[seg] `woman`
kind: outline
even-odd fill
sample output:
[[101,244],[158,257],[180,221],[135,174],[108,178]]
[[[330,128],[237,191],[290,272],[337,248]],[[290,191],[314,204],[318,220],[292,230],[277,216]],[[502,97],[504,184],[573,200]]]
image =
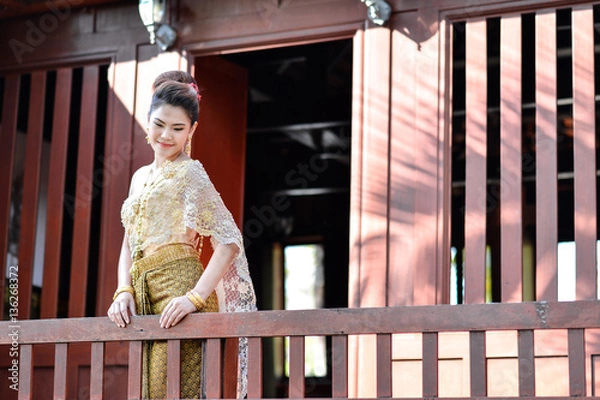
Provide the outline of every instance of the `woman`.
[[[193,77],[181,72],[169,72],[157,78],[150,108],[147,139],[154,152],[154,162],[137,170],[132,177],[129,195],[122,207],[121,216],[125,231],[118,268],[118,286],[107,314],[120,328],[131,322],[130,315],[160,314],[159,324],[163,328],[171,328],[191,312],[221,312],[252,311],[256,309],[254,290],[249,274],[240,231],[219,196],[200,162],[189,159],[189,145],[197,124],[200,96]],[[144,398],[158,399],[166,397],[166,379],[167,345],[164,340],[144,343],[142,388]],[[186,340],[181,343],[181,398],[198,398],[202,396],[202,341]],[[202,236],[210,236],[214,251],[205,272],[200,261]],[[245,395],[245,340],[240,340],[240,372],[238,391],[239,396]]]

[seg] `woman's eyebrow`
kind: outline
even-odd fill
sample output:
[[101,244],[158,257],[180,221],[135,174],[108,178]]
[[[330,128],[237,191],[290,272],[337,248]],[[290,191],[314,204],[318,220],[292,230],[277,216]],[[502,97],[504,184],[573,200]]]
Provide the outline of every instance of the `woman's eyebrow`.
[[[179,122],[177,123],[171,124],[174,126],[180,126],[178,125],[184,126],[187,124]],[[164,124],[166,123],[160,119],[161,118],[155,117],[154,120]]]

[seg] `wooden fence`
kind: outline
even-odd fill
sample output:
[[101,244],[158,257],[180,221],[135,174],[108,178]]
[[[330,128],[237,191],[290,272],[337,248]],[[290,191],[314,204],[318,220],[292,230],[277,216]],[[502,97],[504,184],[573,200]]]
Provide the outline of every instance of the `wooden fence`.
[[579,301],[468,305],[455,305],[348,309],[329,309],[298,311],[266,311],[233,314],[197,314],[189,316],[177,326],[168,330],[159,328],[157,316],[134,317],[131,325],[123,330],[104,317],[0,322],[0,346],[14,350],[13,340],[18,341],[19,365],[19,400],[32,398],[33,371],[32,356],[36,345],[53,343],[55,347],[54,398],[65,398],[67,376],[66,371],[68,346],[75,343],[91,342],[90,399],[103,399],[105,343],[116,341],[129,341],[128,384],[127,399],[140,398],[142,340],[168,340],[169,358],[168,399],[179,399],[179,340],[189,338],[206,338],[206,357],[211,360],[211,368],[206,369],[207,398],[222,398],[221,339],[247,337],[249,353],[248,368],[248,398],[262,399],[262,338],[290,336],[289,398],[305,398],[304,355],[304,340],[306,336],[330,336],[332,340],[331,362],[332,370],[332,398],[348,398],[348,342],[353,335],[375,334],[377,359],[377,398],[392,398],[392,335],[398,333],[422,333],[422,398],[438,398],[438,333],[458,331],[469,333],[471,399],[487,398],[486,379],[486,332],[512,330],[518,333],[519,398],[543,398],[535,396],[535,380],[534,343],[536,330],[562,329],[568,331],[569,397],[594,398],[587,392],[586,367],[592,354],[585,350],[591,337],[585,333],[600,326],[600,301]]

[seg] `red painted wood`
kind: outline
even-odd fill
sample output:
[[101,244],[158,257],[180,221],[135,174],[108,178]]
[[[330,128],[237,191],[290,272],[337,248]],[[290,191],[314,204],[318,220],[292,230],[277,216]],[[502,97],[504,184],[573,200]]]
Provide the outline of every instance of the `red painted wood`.
[[67,375],[68,353],[68,343],[57,343],[55,346],[54,378],[54,394],[53,398],[56,400],[63,400],[67,398]]
[[475,20],[466,22],[466,153],[465,236],[465,303],[485,303],[485,293],[486,215],[486,190],[487,102],[487,67],[486,20]]
[[535,396],[535,365],[534,342],[534,332],[531,330],[518,330],[518,352],[519,374],[519,396]]
[[21,214],[19,245],[19,251],[18,255],[19,261],[19,319],[28,319],[31,311],[31,300],[36,231],[37,227],[37,216],[43,134],[43,124],[46,81],[46,72],[38,71],[31,74],[31,85],[28,120],[23,190],[23,198]]
[[206,394],[207,398],[221,398],[221,394],[222,382],[221,378],[223,362],[222,361],[221,339],[206,339],[204,357],[207,357],[203,364],[208,367],[204,370]]
[[353,41],[352,109],[351,138],[352,155],[351,159],[350,194],[349,263],[349,284],[348,307],[359,307],[361,298],[360,291],[360,277],[361,241],[362,190],[363,138],[364,134],[363,123],[364,95],[364,30],[358,30],[354,36]]
[[141,397],[142,358],[142,342],[138,340],[130,341],[129,348],[128,373],[128,399],[136,399]]
[[334,335],[332,339],[332,397],[344,398],[348,396],[348,337],[345,335]]
[[[180,340],[173,339],[168,341],[168,351],[167,374],[167,398],[170,400],[180,398],[181,386],[180,384],[181,380],[181,355]],[[209,363],[204,365],[210,365]]]
[[596,149],[594,75],[594,26],[593,5],[574,8],[572,14],[573,72],[573,111],[574,153],[574,187],[576,267],[576,299],[597,299],[596,263],[596,231],[597,227],[596,204],[596,176],[595,153]]
[[381,398],[392,397],[392,345],[391,334],[378,334],[376,342],[377,344],[377,397]]
[[41,318],[52,318],[57,316],[58,302],[59,276],[61,257],[62,230],[63,216],[64,194],[69,128],[69,119],[71,98],[72,68],[62,68],[57,71],[51,146],[47,203],[46,238],[45,246],[44,265],[41,299]]
[[423,356],[422,360],[423,386],[423,397],[438,397],[439,393],[438,388],[438,332],[428,332],[422,334],[422,350]]
[[[418,12],[401,14],[393,20],[391,67],[393,72],[391,85],[390,152],[389,180],[398,189],[390,190],[389,225],[390,236],[389,257],[389,280],[387,284],[388,306],[410,305],[414,304],[415,291],[420,290],[413,284],[422,266],[417,261],[418,249],[422,243],[417,237],[419,236],[415,212],[417,192],[425,186],[419,185],[417,174],[418,166],[416,159],[417,145],[416,119],[417,101],[415,92],[417,85],[417,57],[406,57],[407,53],[416,54],[419,44],[403,33],[402,28],[414,29],[418,22]],[[424,273],[428,273],[430,268],[422,268]]]
[[303,398],[305,395],[305,338],[302,336],[291,336],[289,339],[289,389],[288,398]]
[[86,303],[86,295],[89,266],[88,258],[89,254],[91,216],[92,206],[98,187],[101,183],[94,169],[94,152],[96,136],[96,119],[99,73],[99,66],[85,66],[83,73],[83,80],[77,168],[77,182],[75,200],[71,270],[68,317],[85,317]]
[[237,398],[237,387],[238,365],[239,341],[236,337],[233,339],[225,339],[224,348],[223,385],[223,398]]
[[[338,334],[343,325],[343,334],[352,335],[383,333],[405,333],[431,331],[464,331],[536,329],[600,328],[600,301],[579,301],[578,302],[504,303],[467,305],[405,306],[390,308],[367,308],[284,311],[263,311],[248,313],[214,313],[199,315],[190,315],[178,324],[177,330],[167,330],[157,329],[159,316],[134,317],[127,329],[119,329],[106,317],[19,321],[21,329],[19,337],[20,343],[69,342],[86,342],[101,337],[106,341],[179,339],[205,337],[214,338],[247,337],[278,337],[292,335],[310,335],[314,336]],[[0,345],[10,345],[10,336],[0,336]],[[8,332],[11,322],[0,322],[0,328]]]
[[261,338],[248,338],[248,345],[248,398],[262,398],[263,394],[262,386],[263,384],[263,376],[262,372],[263,366],[262,343]]
[[471,396],[487,396],[487,376],[485,332],[483,331],[472,331],[469,336],[470,348],[470,378]]
[[[20,80],[20,76],[16,74],[12,74],[5,77],[4,85],[2,118],[0,125],[0,141],[4,144],[0,148],[0,159],[4,161],[3,168],[0,168],[0,188],[10,188],[12,185],[12,180],[14,157],[16,142],[16,128],[18,112]],[[0,254],[6,255],[8,251],[8,240],[10,212],[10,190],[2,190],[0,193]],[[0,271],[7,271],[6,257],[0,257]],[[5,293],[5,279],[0,279],[0,293]],[[0,302],[0,315],[4,315],[4,301]]]
[[585,331],[582,329],[568,329],[568,344],[569,366],[569,392],[570,396],[578,397],[586,395],[586,371],[585,367],[586,363],[585,354]]
[[120,210],[123,202],[127,196],[129,185],[129,178],[132,173],[130,165],[133,156],[137,150],[131,146],[132,140],[133,121],[131,113],[135,100],[135,64],[127,61],[135,59],[136,55],[135,48],[124,47],[114,58],[114,66],[109,73],[108,79],[109,83],[108,110],[107,114],[111,116],[107,122],[107,129],[105,142],[104,175],[100,235],[100,247],[98,265],[98,273],[96,307],[96,315],[105,315],[112,301],[112,297],[117,285],[117,266],[124,233],[120,218]]
[[33,361],[33,349],[31,345],[20,345],[19,372],[19,391],[18,396],[19,400],[28,400],[32,398],[33,373],[34,374],[32,359]]
[[522,258],[523,239],[522,204],[522,150],[521,83],[521,15],[504,17],[501,19],[500,68],[501,68],[500,131],[500,187],[501,265],[501,298],[503,302],[513,302],[522,301]]
[[536,225],[536,295],[538,301],[552,301],[558,299],[557,264],[558,225],[557,220],[558,211],[557,198],[557,111],[556,34],[556,12],[552,10],[537,13],[535,18],[536,40],[535,61],[536,75]]
[[90,386],[90,400],[99,400],[103,399],[104,395],[103,383],[105,374],[104,371],[105,348],[104,342],[95,342],[91,344]]

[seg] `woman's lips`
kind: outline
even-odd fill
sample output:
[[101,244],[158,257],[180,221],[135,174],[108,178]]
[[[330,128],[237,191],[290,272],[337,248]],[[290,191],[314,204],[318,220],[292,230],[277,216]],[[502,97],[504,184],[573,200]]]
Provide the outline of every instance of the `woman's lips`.
[[167,143],[158,142],[159,146],[161,146],[163,148],[170,148],[174,146],[174,144],[165,144]]

